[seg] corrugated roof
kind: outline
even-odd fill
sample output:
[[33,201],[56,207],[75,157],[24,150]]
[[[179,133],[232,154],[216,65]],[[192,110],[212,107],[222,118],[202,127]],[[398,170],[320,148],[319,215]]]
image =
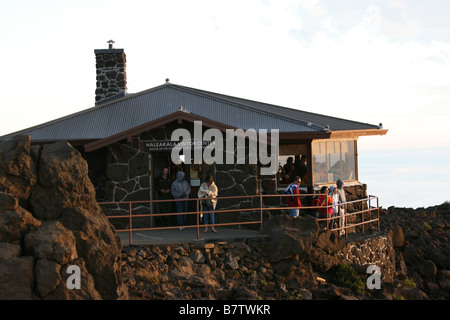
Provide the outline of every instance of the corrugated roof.
[[259,102],[196,89],[169,83],[166,84],[93,107],[49,122],[3,136],[2,140],[10,139],[13,135],[26,134],[31,136],[32,141],[46,141],[63,140],[67,141],[103,139],[157,119],[177,111],[182,107],[184,111],[197,115],[234,127],[245,129],[277,129],[281,132],[324,132],[327,124],[331,130],[354,130],[377,129],[377,126],[326,116]]

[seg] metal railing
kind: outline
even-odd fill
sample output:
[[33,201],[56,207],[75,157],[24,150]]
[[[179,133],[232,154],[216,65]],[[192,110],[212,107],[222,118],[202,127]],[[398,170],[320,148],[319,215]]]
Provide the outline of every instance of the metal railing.
[[[207,224],[200,224],[201,215],[209,212],[201,210],[200,202],[206,198],[175,199],[165,200],[121,201],[123,202],[99,202],[99,206],[112,205],[128,206],[128,214],[124,215],[106,215],[108,219],[128,219],[128,227],[124,229],[116,229],[117,232],[129,232],[129,244],[132,245],[132,237],[133,231],[167,230],[180,228],[180,226],[168,226],[141,228],[137,227],[133,228],[133,219],[148,217],[156,218],[157,217],[185,215],[195,215],[196,223],[182,226],[184,228],[196,228],[197,234],[197,239],[199,239],[200,227],[219,226],[237,226],[244,225],[259,224],[260,234],[263,234],[263,213],[266,212],[294,209],[300,209],[300,214],[304,214],[309,211],[322,209],[328,212],[328,208],[336,206],[361,204],[362,209],[354,212],[346,212],[343,218],[344,224],[340,226],[339,222],[340,216],[332,217],[327,214],[325,218],[317,218],[319,224],[324,223],[329,227],[331,220],[338,220],[338,227],[329,229],[332,231],[339,231],[343,230],[348,238],[348,229],[360,227],[364,235],[366,225],[377,222],[377,230],[380,230],[379,209],[379,199],[375,196],[368,196],[368,198],[360,199],[339,204],[335,204],[324,206],[303,206],[300,208],[296,207],[280,206],[272,206],[264,205],[264,200],[274,197],[280,197],[280,203],[285,203],[282,198],[293,195],[278,194],[264,195],[260,193],[255,195],[220,197],[215,198],[218,202],[222,200],[239,199],[251,199],[260,205],[257,207],[232,209],[219,209],[214,211],[215,214],[224,214],[238,212],[257,212],[258,219],[251,221],[243,221]],[[187,212],[156,213],[152,213],[151,204],[155,203],[170,202],[175,202],[178,201],[186,201],[195,202],[195,210]],[[144,214],[133,214],[133,205],[138,205],[140,204],[150,204],[149,209],[150,213]],[[318,194],[300,194],[293,197],[311,197],[318,196]],[[376,205],[372,207],[372,201],[376,201]],[[355,217],[355,219],[350,218]]]

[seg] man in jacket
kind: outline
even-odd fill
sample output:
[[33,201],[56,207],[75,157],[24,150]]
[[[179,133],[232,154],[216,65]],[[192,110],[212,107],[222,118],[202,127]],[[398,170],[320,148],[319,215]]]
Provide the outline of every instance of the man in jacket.
[[[171,190],[172,180],[168,173],[168,167],[163,167],[161,174],[156,177],[155,182],[155,189],[158,196],[158,200],[165,200],[172,199]],[[173,212],[172,209],[172,202],[158,202],[159,206],[159,213],[169,213]],[[170,222],[170,216],[159,216],[157,219],[159,225],[164,226],[169,226]]]
[[[189,183],[185,179],[185,173],[181,171],[177,171],[176,180],[172,183],[171,190],[172,196],[177,199],[181,201],[175,201],[175,205],[176,207],[177,213],[181,213],[188,212],[188,201],[184,199],[188,199],[190,194],[191,190]],[[181,230],[184,230],[183,226],[186,224],[187,216],[186,214],[177,215],[178,224]]]

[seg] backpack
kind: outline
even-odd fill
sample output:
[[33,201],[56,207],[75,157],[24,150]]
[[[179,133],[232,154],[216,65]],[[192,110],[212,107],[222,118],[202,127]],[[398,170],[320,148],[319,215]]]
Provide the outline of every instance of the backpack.
[[[293,189],[291,189],[295,187],[291,184],[289,184],[289,185],[286,189],[284,193],[284,194],[288,194],[293,195]],[[292,201],[294,201],[294,197],[292,196],[291,197],[287,197]]]

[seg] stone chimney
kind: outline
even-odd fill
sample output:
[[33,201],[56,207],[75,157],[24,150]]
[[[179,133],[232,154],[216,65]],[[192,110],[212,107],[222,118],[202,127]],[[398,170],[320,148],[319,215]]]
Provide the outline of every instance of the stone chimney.
[[115,49],[113,40],[108,40],[109,48],[107,49],[100,49],[94,50],[96,57],[96,88],[95,95],[96,93],[95,101],[96,105],[103,103],[125,96],[127,91],[126,82],[126,56],[123,49]]

